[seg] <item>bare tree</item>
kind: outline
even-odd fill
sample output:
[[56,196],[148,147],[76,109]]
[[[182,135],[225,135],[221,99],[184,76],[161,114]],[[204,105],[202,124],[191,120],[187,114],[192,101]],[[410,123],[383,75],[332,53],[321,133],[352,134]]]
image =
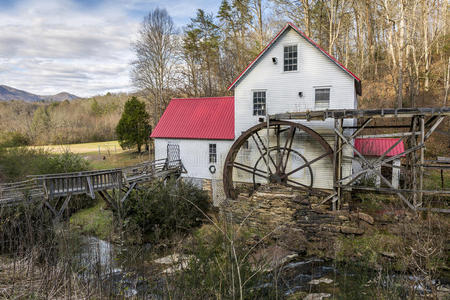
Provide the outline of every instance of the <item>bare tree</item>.
[[144,92],[144,94],[151,104],[153,109],[153,124],[156,124],[169,101],[171,91],[174,87],[176,72],[176,64],[179,45],[174,25],[172,19],[165,9],[156,8],[147,15],[142,23],[139,33],[139,39],[133,45],[137,59],[133,62],[132,77],[133,83]]

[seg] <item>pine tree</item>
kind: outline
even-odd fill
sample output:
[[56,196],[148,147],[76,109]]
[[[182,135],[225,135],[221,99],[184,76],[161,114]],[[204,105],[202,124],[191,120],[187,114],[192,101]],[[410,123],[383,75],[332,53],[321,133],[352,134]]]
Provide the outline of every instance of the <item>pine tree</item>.
[[124,111],[116,128],[116,132],[120,145],[123,149],[128,148],[133,148],[136,144],[139,154],[141,151],[141,147],[148,144],[149,136],[151,131],[151,127],[149,124],[149,115],[145,108],[145,104],[133,96],[132,98],[125,103]]

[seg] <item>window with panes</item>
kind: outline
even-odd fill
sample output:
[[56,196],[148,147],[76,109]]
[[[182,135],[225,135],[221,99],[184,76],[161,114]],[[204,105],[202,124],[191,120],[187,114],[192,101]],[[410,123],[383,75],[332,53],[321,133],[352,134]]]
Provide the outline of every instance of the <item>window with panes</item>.
[[315,108],[318,109],[327,109],[329,108],[330,98],[330,88],[316,88],[315,91]]
[[297,45],[292,45],[290,46],[285,46],[284,49],[284,71],[296,71],[297,69],[298,58],[297,49]]
[[254,91],[253,94],[253,115],[258,116],[265,116],[266,114],[266,92],[264,91]]
[[217,149],[216,144],[209,144],[209,163],[216,163],[217,161]]

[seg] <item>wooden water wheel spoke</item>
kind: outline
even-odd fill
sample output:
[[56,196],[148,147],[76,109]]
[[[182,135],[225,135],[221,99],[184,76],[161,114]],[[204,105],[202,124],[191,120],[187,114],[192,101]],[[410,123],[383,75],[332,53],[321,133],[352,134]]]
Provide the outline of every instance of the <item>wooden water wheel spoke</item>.
[[307,189],[311,189],[311,187],[307,185],[301,183],[291,179],[288,179],[287,182],[289,186],[289,183],[298,185]]
[[[283,158],[285,154],[286,149],[287,149],[291,149],[295,134],[296,128],[291,126],[289,129],[288,137],[286,140],[283,152],[283,154],[281,157],[282,159],[280,161],[280,171],[285,172],[287,166],[288,158],[289,160],[290,151],[288,150],[287,151],[286,161],[284,165],[283,164]],[[282,166],[282,170],[281,168]]]
[[[287,121],[271,121],[268,129],[267,123],[261,123],[252,127],[243,133],[232,145],[226,158],[223,179],[225,193],[227,197],[236,199],[237,194],[233,180],[233,173],[238,172],[244,172],[243,176],[239,175],[239,182],[248,183],[252,182],[254,187],[256,187],[261,184],[272,183],[281,184],[297,188],[313,190],[314,179],[313,172],[311,165],[317,161],[328,156],[331,160],[333,151],[327,142],[317,133],[311,129],[301,124]],[[322,147],[324,154],[309,162],[300,152],[295,149],[297,144],[307,140],[307,143],[317,143]],[[244,152],[240,152],[242,146],[249,140],[253,140],[256,146],[252,152],[246,145]],[[276,143],[271,148],[267,143],[272,140],[272,136],[276,138]],[[261,136],[266,133],[266,129],[268,134],[266,144],[263,140]],[[305,135],[313,139],[304,138]],[[301,131],[302,137],[298,136]],[[242,155],[238,156],[239,151]],[[240,162],[239,159],[244,161]]]
[[[257,175],[257,176],[262,177],[267,179],[267,172],[253,167],[236,162],[233,163],[234,167],[235,167],[246,172]],[[262,174],[260,174],[256,173],[258,172]],[[265,175],[262,175],[263,174]]]
[[320,160],[325,157],[330,155],[330,153],[325,153],[320,156],[308,162],[307,162],[303,165],[293,170],[286,174],[288,176],[293,174],[301,170],[306,167],[308,167],[312,164]]
[[263,157],[263,152],[260,147],[257,141],[253,135],[251,136],[254,141],[255,145],[256,145],[259,152],[264,161],[265,164],[268,165],[266,159],[266,157]]
[[[264,151],[267,152],[267,149],[265,145],[258,132],[255,132],[255,134],[260,142]],[[275,168],[277,168],[277,165],[270,154],[269,152],[268,155],[267,155]],[[268,164],[265,158],[264,159],[264,160],[267,166]],[[260,150],[260,154],[262,155],[262,151],[258,148]],[[258,146],[258,144],[256,145]],[[270,169],[270,166],[269,167]]]

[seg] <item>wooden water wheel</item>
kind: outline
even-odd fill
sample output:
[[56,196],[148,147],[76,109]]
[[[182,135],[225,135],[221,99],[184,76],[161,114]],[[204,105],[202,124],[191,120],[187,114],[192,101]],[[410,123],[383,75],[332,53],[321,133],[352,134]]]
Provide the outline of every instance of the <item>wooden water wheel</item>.
[[[323,137],[313,130],[301,124],[285,121],[269,121],[269,129],[266,122],[253,126],[242,134],[233,144],[230,149],[226,158],[223,173],[223,181],[225,193],[228,198],[236,199],[237,194],[233,178],[234,174],[238,172],[243,172],[253,183],[253,188],[260,184],[269,183],[276,183],[310,191],[314,191],[313,185],[315,177],[311,165],[323,159],[333,159],[333,151]],[[307,139],[318,145],[319,152],[315,153],[316,157],[307,159],[298,149],[294,149],[295,145],[294,141],[305,140]],[[238,154],[244,152],[248,149],[251,142],[252,148],[247,155],[256,158],[243,161]],[[299,180],[300,176],[303,180]]]

